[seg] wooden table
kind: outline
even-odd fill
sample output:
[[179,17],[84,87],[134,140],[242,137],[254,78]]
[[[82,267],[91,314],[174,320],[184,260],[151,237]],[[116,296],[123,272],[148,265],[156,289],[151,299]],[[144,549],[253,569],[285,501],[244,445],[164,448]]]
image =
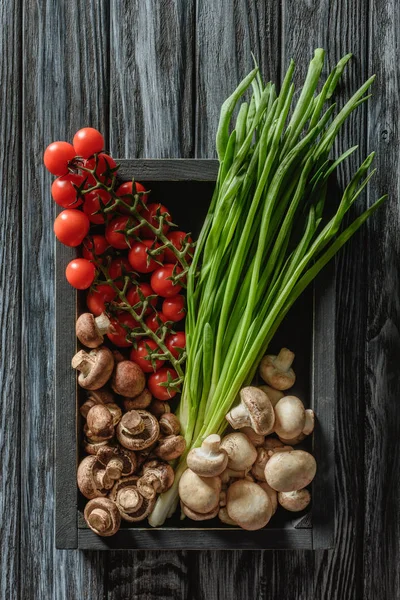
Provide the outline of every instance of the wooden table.
[[[278,1],[212,0],[3,0],[0,5],[1,124],[2,144],[0,167],[3,195],[0,204],[1,233],[0,258],[3,291],[0,295],[1,335],[1,449],[2,461],[0,505],[1,538],[0,585],[1,599],[124,599],[131,598],[240,599],[254,598],[348,600],[400,598],[399,477],[400,390],[399,209],[399,10],[395,0],[286,0]],[[337,407],[337,536],[334,550],[314,552],[80,552],[56,551],[53,542],[54,353],[54,239],[51,225],[56,210],[50,195],[51,177],[42,168],[42,150],[54,139],[70,139],[77,128],[91,123],[106,134],[107,146],[116,157],[214,157],[214,135],[221,102],[251,66],[251,51],[255,52],[265,76],[279,82],[290,56],[298,63],[301,76],[316,46],[327,49],[329,66],[349,50],[356,55],[344,79],[343,90],[347,95],[372,73],[378,74],[371,101],[361,106],[341,134],[338,150],[358,143],[361,149],[348,164],[346,178],[366,153],[375,148],[378,173],[357,206],[359,211],[387,190],[391,198],[339,256],[337,332],[339,341],[337,359],[339,399]]]

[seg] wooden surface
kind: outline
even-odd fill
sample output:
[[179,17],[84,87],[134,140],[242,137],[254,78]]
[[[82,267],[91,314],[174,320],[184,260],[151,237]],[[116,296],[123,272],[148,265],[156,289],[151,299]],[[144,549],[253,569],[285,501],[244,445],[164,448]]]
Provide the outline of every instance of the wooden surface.
[[[2,184],[1,217],[1,384],[0,440],[2,460],[0,496],[1,549],[0,591],[2,599],[74,599],[178,598],[215,600],[237,598],[393,600],[400,597],[399,565],[400,491],[398,440],[400,431],[400,398],[399,271],[400,260],[399,211],[399,12],[396,0],[255,0],[92,0],[4,0],[0,5],[1,125],[0,175]],[[348,50],[356,54],[342,87],[347,96],[369,73],[378,73],[372,100],[361,108],[342,133],[340,147],[359,143],[361,151],[348,163],[352,169],[367,150],[376,149],[378,173],[367,195],[360,198],[360,208],[388,190],[389,201],[340,256],[337,292],[337,348],[338,394],[336,456],[338,491],[336,549],[316,552],[207,552],[80,552],[56,551],[53,543],[54,349],[54,241],[51,224],[54,213],[49,191],[51,178],[40,165],[43,149],[52,140],[71,136],[78,127],[89,124],[103,129],[111,152],[131,157],[212,157],[219,104],[251,66],[250,50],[255,50],[265,76],[278,80],[291,55],[302,65],[317,45],[327,48],[330,64]]]

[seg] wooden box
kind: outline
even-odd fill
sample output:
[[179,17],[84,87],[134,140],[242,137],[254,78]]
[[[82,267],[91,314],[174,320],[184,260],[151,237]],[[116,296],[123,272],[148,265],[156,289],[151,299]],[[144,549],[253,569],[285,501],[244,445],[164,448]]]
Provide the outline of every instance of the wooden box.
[[[55,539],[57,548],[73,549],[312,549],[332,547],[334,530],[334,414],[335,392],[335,286],[333,265],[329,266],[310,289],[300,298],[281,326],[270,348],[272,352],[284,345],[296,352],[295,368],[297,380],[294,391],[306,404],[314,409],[317,418],[315,431],[304,447],[313,451],[319,469],[312,485],[312,508],[303,513],[289,513],[280,507],[265,529],[252,532],[223,525],[217,519],[205,522],[180,521],[178,514],[170,519],[160,528],[151,528],[146,521],[135,525],[124,523],[117,534],[108,538],[100,538],[86,526],[82,513],[85,502],[76,486],[76,470],[80,453],[81,421],[75,372],[71,367],[71,359],[76,350],[75,321],[80,307],[84,307],[84,293],[74,291],[65,280],[65,266],[76,254],[76,250],[64,246],[56,242],[56,452]],[[193,232],[195,239],[201,227],[213,190],[218,168],[217,160],[121,160],[120,179],[129,179],[133,176],[152,190],[152,200],[164,203],[181,229]]]

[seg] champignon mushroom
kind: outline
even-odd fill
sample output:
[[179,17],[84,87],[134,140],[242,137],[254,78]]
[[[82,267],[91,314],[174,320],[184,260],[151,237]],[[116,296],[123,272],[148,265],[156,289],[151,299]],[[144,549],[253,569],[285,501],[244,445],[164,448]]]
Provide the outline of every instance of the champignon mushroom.
[[168,462],[177,458],[182,455],[186,448],[186,443],[185,438],[181,435],[169,435],[159,439],[158,443],[154,450],[154,455],[163,460]]
[[84,404],[80,407],[80,411],[82,416],[86,419],[89,411],[93,406],[98,405],[103,405],[107,407],[111,414],[113,418],[113,422],[114,426],[118,423],[122,415],[122,411],[120,407],[114,402],[114,398],[112,394],[105,388],[100,388],[102,389],[90,391],[88,394],[88,397]]
[[249,470],[257,457],[257,452],[254,446],[244,434],[239,432],[235,432],[227,435],[222,439],[221,448],[227,452],[228,456],[228,467],[236,471],[245,470]]
[[305,409],[305,424],[302,432],[298,435],[292,438],[285,438],[279,435],[279,439],[284,443],[289,445],[294,446],[302,442],[306,437],[306,436],[311,434],[314,429],[314,411],[311,409]]
[[278,452],[274,454],[267,463],[265,469],[265,475],[267,483],[274,489],[279,492],[297,491],[307,486],[314,478],[316,471],[316,462],[313,456],[307,452],[302,450],[292,450],[287,452]]
[[272,510],[272,515],[274,515],[277,509],[278,503],[278,493],[272,488],[269,485],[266,481],[257,481],[258,485],[267,493],[271,502]]
[[278,439],[274,437],[267,437],[264,442],[263,447],[268,450],[271,449],[283,448],[284,444]]
[[261,361],[259,370],[261,378],[269,385],[278,390],[284,390],[288,389],[294,385],[296,377],[294,372],[291,366],[295,357],[294,353],[286,348],[282,348],[277,356],[273,355],[265,355]]
[[257,450],[257,457],[251,469],[252,475],[259,481],[265,481],[265,467],[270,457],[268,450],[260,446]]
[[131,476],[132,477],[122,478],[117,481],[110,493],[110,497],[116,504],[123,519],[130,522],[135,522],[143,520],[152,512],[155,504],[155,498],[151,499],[144,498],[139,492],[137,488],[137,477]]
[[212,434],[203,441],[201,447],[192,448],[187,456],[187,464],[190,469],[198,475],[205,477],[212,477],[220,475],[227,468],[228,459],[228,455],[226,451],[220,447],[221,443],[220,435]]
[[236,522],[231,519],[227,511],[226,507],[221,507],[218,512],[218,516],[221,522],[225,524],[234,526],[238,526]]
[[86,522],[92,531],[101,536],[106,537],[113,535],[118,531],[121,521],[121,515],[115,503],[111,500],[107,498],[97,498],[89,501],[86,505],[84,511],[84,517]]
[[72,368],[77,369],[80,373],[78,380],[79,385],[85,389],[92,390],[96,390],[103,387],[107,382],[111,376],[114,366],[114,359],[110,350],[106,346],[101,346],[88,353],[81,349],[72,359]]
[[284,393],[268,385],[262,385],[258,387],[265,393],[266,393],[273,407],[275,407],[276,403],[284,396]]
[[191,469],[186,469],[182,475],[179,484],[179,495],[181,500],[188,508],[197,513],[204,514],[211,512],[219,505],[219,497],[221,490],[221,480],[217,477],[209,477],[205,478],[195,474]]
[[171,466],[167,463],[156,460],[147,461],[143,466],[143,475],[138,479],[137,484],[138,490],[143,497],[149,499],[155,498],[156,494],[165,492],[173,485],[174,479],[174,471]]
[[89,411],[87,415],[86,427],[85,430],[87,438],[93,441],[103,441],[112,438],[114,434],[113,418],[111,413],[105,405],[94,405]]
[[83,448],[86,453],[95,456],[100,448],[101,447],[108,444],[110,440],[95,441],[86,437],[85,437],[83,441]]
[[184,514],[191,519],[197,521],[202,521],[211,519],[215,518],[218,514],[219,510],[219,505],[210,511],[206,513],[198,513],[192,510],[188,507],[181,501],[181,509]]
[[178,435],[181,429],[181,425],[179,420],[173,413],[169,412],[163,414],[159,419],[159,423],[162,434],[167,435]]
[[123,402],[125,410],[127,411],[141,409],[147,409],[151,403],[152,399],[152,396],[150,392],[147,388],[143,388],[145,389],[137,396],[133,398],[124,398]]
[[274,410],[268,397],[261,389],[251,386],[243,388],[240,392],[241,403],[229,412],[226,417],[233,429],[239,429],[245,426],[249,426],[257,433],[261,435],[266,435],[273,431],[274,423],[275,419]]
[[272,506],[268,495],[258,484],[248,481],[242,479],[235,482],[228,487],[226,509],[230,518],[242,528],[248,530],[255,530],[260,529],[266,525],[272,516]]
[[278,501],[281,506],[287,510],[293,512],[298,512],[304,510],[310,504],[311,498],[310,492],[306,489],[296,490],[298,491],[284,492],[278,492]]
[[159,419],[162,415],[166,413],[170,413],[170,406],[167,402],[158,400],[157,399],[153,399],[149,407],[149,412],[150,412]]
[[247,437],[250,441],[256,448],[261,446],[263,445],[265,440],[265,436],[263,435],[258,434],[250,427],[242,427],[244,428],[240,428],[240,432],[246,435]]
[[156,418],[151,414],[144,410],[140,410],[136,411],[132,410],[124,414],[117,427],[117,437],[122,446],[131,450],[138,451],[142,450],[153,444],[158,439],[159,433],[159,424]]
[[123,360],[115,365],[114,371],[112,377],[111,384],[112,388],[116,393],[125,397],[134,398],[143,392],[146,382],[144,373],[136,363],[128,360]]
[[76,321],[76,336],[83,345],[91,348],[95,348],[101,345],[104,340],[104,335],[108,333],[113,329],[110,321],[106,314],[104,313],[97,317],[90,313],[82,313]]
[[305,409],[301,400],[294,396],[285,396],[278,401],[275,407],[275,433],[281,438],[288,439],[292,439],[301,434],[305,425]]
[[[108,492],[103,486],[102,476],[105,472],[101,465],[98,461],[96,456],[86,456],[81,462],[78,467],[77,474],[77,480],[78,488],[85,497],[89,499],[106,496]],[[99,471],[103,471],[104,472],[99,474]]]
[[108,479],[113,482],[124,476],[128,476],[134,473],[137,467],[137,459],[135,453],[120,446],[114,446],[107,445],[100,447],[97,453],[97,459],[105,468],[105,474]]

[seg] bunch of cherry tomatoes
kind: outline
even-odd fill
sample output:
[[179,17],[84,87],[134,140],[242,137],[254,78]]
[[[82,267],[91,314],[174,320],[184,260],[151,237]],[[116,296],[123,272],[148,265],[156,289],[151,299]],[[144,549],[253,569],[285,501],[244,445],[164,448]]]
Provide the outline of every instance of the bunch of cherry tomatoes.
[[[176,393],[176,388],[165,383],[179,380],[182,372],[180,367],[186,343],[184,331],[174,331],[173,327],[185,318],[185,299],[181,292],[185,280],[179,278],[182,268],[173,249],[180,251],[192,245],[191,237],[183,231],[171,230],[171,216],[167,208],[159,203],[148,203],[148,193],[143,185],[133,181],[116,184],[116,174],[118,166],[112,157],[104,152],[104,139],[101,132],[87,126],[75,134],[72,144],[62,141],[51,143],[44,152],[44,165],[56,177],[51,186],[52,197],[63,209],[54,221],[54,232],[60,242],[71,247],[81,246],[82,256],[71,261],[66,267],[66,278],[73,287],[80,290],[88,290],[86,298],[88,310],[96,316],[106,312],[111,321],[112,331],[107,334],[110,341],[119,348],[131,348],[130,359],[139,365],[144,372],[149,374],[148,386],[153,396],[160,400],[171,399]],[[129,208],[134,200],[136,194],[141,200],[135,202],[136,211],[154,228],[162,227],[163,241],[159,238],[149,226],[143,223],[139,226]],[[185,259],[188,264],[193,254],[188,250]],[[168,357],[178,370],[168,366]]]

